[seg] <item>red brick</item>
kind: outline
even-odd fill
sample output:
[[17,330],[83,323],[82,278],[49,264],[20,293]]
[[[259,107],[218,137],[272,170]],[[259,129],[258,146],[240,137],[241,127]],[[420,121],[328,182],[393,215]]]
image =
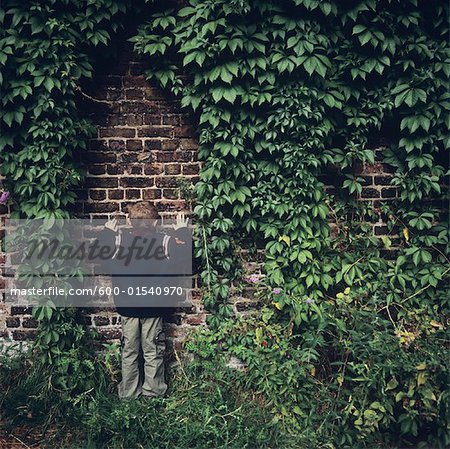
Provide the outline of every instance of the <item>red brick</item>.
[[180,147],[180,143],[178,139],[165,139],[161,141],[161,149],[166,150],[175,150],[179,148]]
[[173,326],[169,326],[165,331],[166,336],[174,338],[174,337],[178,337],[180,333],[180,331],[177,327]]
[[176,187],[178,186],[178,182],[176,177],[162,176],[158,177],[157,176],[155,183],[156,187]]
[[377,162],[373,164],[365,164],[363,170],[364,173],[379,173],[383,172],[382,164],[379,162]]
[[168,199],[179,199],[179,189],[163,189],[163,193],[162,194],[163,198]]
[[195,139],[189,138],[187,139],[180,139],[179,144],[180,148],[186,150],[197,150],[198,148],[198,143]]
[[173,127],[169,126],[148,126],[137,129],[138,137],[171,137],[173,133]]
[[134,128],[105,128],[99,130],[100,136],[101,137],[115,137],[130,138],[135,137],[136,131]]
[[262,304],[255,301],[243,301],[241,302],[237,302],[236,305],[236,309],[238,312],[242,312],[252,310],[256,310],[261,308]]
[[11,315],[24,315],[28,314],[28,315],[32,313],[32,307],[16,306],[12,306],[11,309]]
[[154,178],[150,177],[125,177],[120,179],[120,185],[123,187],[152,187],[154,184]]
[[179,340],[175,340],[174,339],[173,344],[174,349],[178,351],[182,351],[184,348],[184,342]]
[[89,195],[92,200],[94,200],[101,201],[106,199],[106,190],[90,190]]
[[383,174],[393,175],[395,173],[395,169],[391,166],[387,164],[382,164],[382,168]]
[[118,179],[113,177],[87,177],[85,183],[86,187],[96,187],[100,188],[102,187],[107,188],[118,187]]
[[119,200],[124,198],[124,191],[122,190],[108,190],[108,198],[111,199]]
[[116,114],[114,115],[109,116],[108,121],[108,125],[112,127],[119,126],[123,126],[127,124],[126,121],[126,115]]
[[116,325],[121,323],[121,317],[119,316],[112,316],[111,319],[111,323],[112,325]]
[[129,174],[134,175],[141,175],[143,170],[141,165],[134,165],[132,166],[127,168],[126,172]]
[[125,141],[123,140],[110,140],[109,143],[109,148],[114,151],[124,150],[125,148]]
[[186,205],[184,201],[174,200],[162,200],[157,203],[157,207],[159,212],[175,212],[182,211],[185,209]]
[[36,319],[32,318],[23,318],[22,325],[25,328],[31,328],[36,329],[38,326],[38,322]]
[[103,316],[96,316],[93,318],[96,326],[105,326],[110,324],[110,320],[109,317]]
[[167,123],[162,123],[162,118],[160,114],[145,114],[143,118],[143,123],[146,125],[158,125],[165,124]]
[[167,175],[176,175],[181,173],[181,168],[179,164],[165,164],[164,167],[164,173]]
[[162,144],[161,140],[153,139],[149,139],[144,141],[144,145],[146,149],[151,150],[157,150],[161,149],[162,145]]
[[121,155],[121,162],[126,163],[131,163],[138,162],[139,160],[140,153],[136,152],[128,152]]
[[142,150],[143,146],[143,141],[141,140],[127,140],[126,143],[126,149],[129,151],[138,151]]
[[174,136],[177,137],[184,137],[188,138],[193,136],[194,134],[195,136],[195,130],[193,127],[184,125],[175,128]]
[[6,326],[9,328],[16,328],[20,327],[20,319],[16,317],[7,317],[6,320]]
[[108,164],[106,168],[107,170],[107,174],[110,175],[114,175],[123,174],[124,172],[125,171],[123,166],[115,164]]
[[380,192],[377,190],[373,188],[363,188],[362,190],[361,197],[364,198],[379,198],[380,196]]
[[180,116],[178,115],[163,115],[162,118],[162,124],[165,125],[179,125],[180,123]]
[[392,180],[392,176],[375,176],[374,181],[375,184],[378,185],[390,185]]
[[88,168],[88,172],[93,175],[101,175],[106,173],[106,170],[104,165],[93,165],[89,167]]
[[134,75],[135,76],[127,76],[123,77],[122,82],[123,80],[123,86],[126,88],[147,87],[150,85],[143,75],[138,76]]
[[196,325],[205,324],[206,320],[206,314],[198,314],[196,315],[187,315],[184,320],[185,323],[191,325]]
[[116,162],[116,154],[112,153],[87,152],[85,156],[85,162],[98,163],[107,163]]
[[126,116],[126,124],[129,126],[141,126],[143,123],[143,119],[141,114],[137,115],[131,114]]
[[389,230],[387,226],[375,226],[374,229],[374,233],[376,236],[385,235],[389,234]]
[[125,95],[127,100],[142,100],[144,97],[143,90],[141,89],[132,88],[128,89],[125,89]]
[[84,205],[84,209],[86,213],[109,213],[114,212],[119,210],[119,205],[115,203],[87,203]]
[[121,330],[119,329],[113,329],[101,327],[98,330],[102,336],[105,340],[109,340],[120,339],[122,335]]
[[13,339],[13,340],[18,341],[33,340],[36,338],[37,332],[36,330],[29,330],[25,331],[16,330],[12,331]]
[[126,199],[142,199],[142,194],[141,190],[137,189],[128,189],[125,191],[126,197]]
[[198,174],[200,169],[200,165],[197,163],[195,164],[183,164],[182,167],[182,171],[183,175],[193,175]]
[[107,92],[107,98],[108,100],[117,101],[125,99],[125,96],[123,91],[119,89],[108,89]]
[[144,71],[144,64],[140,63],[130,63],[129,72],[130,75],[142,75]]
[[158,163],[148,164],[148,163],[144,165],[144,173],[147,175],[155,175],[162,174],[164,171],[164,164]]
[[193,125],[193,117],[189,114],[180,114],[179,116],[180,120],[180,124],[183,125]]
[[90,141],[89,139],[89,144],[88,146],[90,150],[108,150],[108,140],[92,139]]
[[127,102],[121,102],[121,108],[122,112],[127,113],[139,114],[146,113],[155,113],[159,111],[159,106],[155,102],[151,101],[143,102],[129,101]]
[[177,151],[174,156],[174,160],[182,162],[190,162],[195,160],[194,157],[194,153],[191,151]]
[[152,87],[147,87],[143,89],[144,91],[144,98],[150,100],[160,100],[165,98],[165,97],[164,93],[157,89],[151,88]]
[[175,152],[165,152],[159,151],[154,153],[157,162],[172,162],[178,160],[175,156]]
[[381,189],[381,197],[384,198],[393,198],[397,197],[398,193],[398,191],[397,189],[393,187],[394,188],[385,188]]
[[161,189],[144,189],[143,192],[143,199],[146,200],[152,200],[159,199],[162,197],[162,193]]

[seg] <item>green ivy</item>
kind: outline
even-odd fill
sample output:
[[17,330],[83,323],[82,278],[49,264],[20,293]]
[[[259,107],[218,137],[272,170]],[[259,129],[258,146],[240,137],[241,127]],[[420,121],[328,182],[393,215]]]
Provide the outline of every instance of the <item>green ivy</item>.
[[[94,48],[109,44],[111,34],[120,28],[126,9],[126,2],[119,0],[84,1],[80,0],[55,0],[24,2],[11,0],[4,0],[0,7],[0,78],[1,98],[0,119],[2,132],[0,137],[1,169],[13,202],[11,218],[68,218],[70,206],[77,200],[76,189],[83,179],[83,168],[75,162],[75,153],[85,151],[87,139],[92,136],[95,129],[82,115],[77,104],[77,97],[81,81],[93,77],[92,57]],[[59,360],[66,351],[79,347],[86,341],[86,332],[73,310],[38,307],[32,313],[39,322],[39,332],[35,344],[43,363]]]
[[[217,337],[234,321],[228,299],[232,286],[242,277],[238,251],[243,244],[265,248],[265,284],[280,291],[268,305],[269,323],[288,325],[297,339],[294,346],[318,352],[317,361],[344,367],[349,376],[341,379],[337,374],[321,378],[347,393],[348,399],[360,376],[359,369],[349,370],[348,365],[357,366],[364,325],[352,322],[353,331],[346,329],[346,320],[334,317],[336,308],[342,306],[339,296],[348,291],[359,306],[350,312],[363,321],[372,318],[377,325],[370,332],[386,339],[385,351],[399,346],[402,362],[416,374],[409,343],[418,350],[443,343],[434,332],[429,343],[423,334],[443,327],[450,307],[445,288],[449,278],[447,218],[442,210],[448,195],[445,184],[449,123],[448,7],[438,2],[364,0],[347,2],[307,0],[206,1],[192,0],[184,7],[162,5],[151,21],[142,25],[133,40],[136,50],[150,59],[149,78],[181,98],[181,104],[198,116],[199,154],[203,167],[196,188],[195,214],[199,223],[196,255],[201,259],[205,304],[212,313],[208,320]],[[341,408],[341,423],[346,419],[360,437],[369,438],[396,421],[406,441],[447,444],[450,440],[442,405],[447,382],[431,367],[425,376],[433,376],[433,397],[396,408],[372,399],[370,389],[355,390],[358,404],[350,413]],[[361,200],[365,180],[356,170],[359,165],[381,163],[373,141],[383,141],[382,163],[394,171],[390,187],[398,189],[399,199],[372,204]],[[269,398],[282,407],[287,406],[273,388],[284,385],[280,379],[268,380],[262,367],[254,370],[253,385],[267,384]],[[263,360],[244,331],[233,328],[239,337],[229,350],[245,347],[249,351],[247,359]],[[381,218],[388,223],[389,235],[376,239],[370,224]],[[336,193],[325,189],[321,174],[335,172]],[[390,374],[374,365],[371,383],[381,385]],[[429,416],[439,416],[437,429],[429,430]],[[356,444],[350,432],[339,444]],[[301,398],[294,399],[291,412],[296,413]],[[305,380],[301,370],[296,371],[296,380]],[[311,338],[325,332],[327,340]],[[403,383],[413,374],[402,372]],[[379,361],[387,355],[380,348]],[[294,362],[303,366],[300,354]],[[421,440],[420,432],[431,432]],[[351,339],[342,347],[342,338]],[[333,331],[337,327],[345,336]]]
[[[399,187],[400,197],[388,213],[412,235],[402,243],[401,253],[411,270],[418,271],[417,259],[409,260],[414,247],[424,256],[423,263],[435,262],[442,275],[447,259],[442,250],[448,242],[442,231],[444,223],[431,199],[445,196],[441,192],[449,123],[448,63],[446,8],[437,3],[426,9],[415,1],[378,3],[373,1],[355,2],[342,5],[333,2],[299,1],[213,2],[193,1],[190,6],[176,12],[169,10],[156,14],[151,22],[142,26],[133,40],[136,50],[152,58],[152,68],[148,75],[181,96],[182,104],[197,112],[199,121],[200,157],[205,163],[196,190],[198,198],[195,213],[201,221],[208,244],[197,248],[198,255],[214,262],[203,275],[208,281],[234,278],[232,250],[234,238],[251,234],[265,240],[267,274],[272,285],[281,285],[302,298],[322,299],[345,283],[349,285],[363,281],[363,266],[367,267],[370,258],[354,253],[342,254],[340,244],[329,237],[330,208],[342,209],[342,199],[326,193],[318,176],[331,166],[338,167],[343,175],[341,190],[348,193],[345,203],[353,208],[352,199],[361,194],[363,178],[353,175],[356,163],[375,163],[375,155],[368,145],[370,137],[380,135],[389,138],[383,161],[395,170],[393,185]],[[226,302],[228,290],[222,285],[214,291],[215,307]]]
[[[450,441],[446,406],[449,376],[439,347],[444,346],[449,301],[445,289],[449,278],[447,222],[441,207],[448,198],[444,177],[449,125],[448,6],[437,1],[401,0],[354,0],[346,2],[309,0],[192,0],[183,8],[156,1],[157,12],[132,40],[136,49],[151,61],[150,77],[180,97],[183,106],[197,114],[202,168],[196,191],[195,213],[199,223],[196,255],[202,262],[201,274],[212,335],[208,337],[210,357],[215,343],[242,358],[250,367],[246,384],[265,395],[278,412],[275,419],[293,425],[317,425],[318,433],[325,428],[326,443],[349,447],[380,440],[446,446]],[[1,124],[2,173],[14,202],[14,217],[67,217],[84,172],[74,161],[75,152],[84,150],[91,127],[78,111],[76,96],[82,79],[91,77],[96,47],[104,49],[131,9],[131,3],[118,0],[55,0],[24,2],[5,0],[0,8]],[[247,244],[265,249],[265,303],[260,315],[235,326],[228,297],[243,275],[238,249]],[[61,353],[85,342],[85,332],[71,312],[39,307],[34,313],[41,323],[38,345],[44,362],[59,360]],[[381,161],[395,171],[391,185],[399,190],[399,199],[374,207],[360,201],[364,180],[354,168],[375,162],[376,153],[370,143],[381,136],[387,140]],[[381,239],[373,237],[370,222],[383,216],[391,233]],[[320,175],[333,168],[338,186],[335,194],[326,191]],[[318,396],[322,405],[312,406]]]

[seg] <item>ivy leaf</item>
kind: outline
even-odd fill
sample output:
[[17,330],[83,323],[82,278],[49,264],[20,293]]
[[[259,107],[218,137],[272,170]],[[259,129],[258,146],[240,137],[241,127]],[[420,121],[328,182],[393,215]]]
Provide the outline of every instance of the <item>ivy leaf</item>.
[[235,89],[231,88],[229,89],[227,89],[223,90],[223,98],[227,100],[229,102],[233,104],[236,99],[237,95]]
[[222,69],[220,72],[220,76],[223,81],[229,84],[231,83],[233,79],[233,75],[227,70],[226,69]]
[[281,235],[283,236],[280,236],[278,240],[281,242],[281,241],[285,242],[289,247],[291,243],[290,237],[286,235]]
[[223,95],[224,93],[222,88],[214,88],[212,91],[212,96],[215,101],[215,102],[219,102],[223,97]]
[[55,84],[52,78],[48,77],[46,77],[43,83],[48,92],[51,92]]

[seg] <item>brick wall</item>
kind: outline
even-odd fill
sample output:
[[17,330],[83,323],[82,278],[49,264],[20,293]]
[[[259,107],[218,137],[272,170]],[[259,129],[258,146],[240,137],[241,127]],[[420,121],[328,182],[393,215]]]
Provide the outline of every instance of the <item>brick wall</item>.
[[[84,91],[82,107],[97,128],[97,136],[89,142],[89,152],[77,154],[79,159],[88,170],[84,184],[77,194],[80,199],[75,211],[78,216],[97,218],[108,216],[125,216],[129,204],[142,200],[148,200],[155,204],[162,217],[169,217],[178,211],[190,212],[188,206],[180,194],[180,181],[185,185],[193,185],[198,177],[200,165],[197,159],[197,144],[192,118],[181,111],[178,102],[152,87],[144,78],[145,65],[132,54],[129,45],[121,49],[119,61],[105,73],[97,75],[95,88],[91,91]],[[205,314],[197,291],[194,295],[192,308],[172,317],[166,325],[166,332],[176,347],[180,345],[189,329],[205,322]],[[87,324],[94,326],[108,339],[120,338],[120,319],[114,311],[95,310],[85,318]]]
[[[2,246],[0,245],[0,340],[10,336],[10,332],[8,330],[8,324],[12,323],[8,321],[11,317],[10,315],[10,311],[4,304],[4,295],[5,281],[2,275],[2,266],[4,266],[5,261],[5,257],[2,251]],[[10,211],[9,207],[4,205],[0,205],[0,244],[2,239],[3,235],[2,228],[1,224],[5,218],[9,215]],[[3,189],[3,179],[0,175],[0,193]]]
[[[179,184],[192,185],[197,180],[200,167],[197,158],[195,128],[192,118],[181,111],[178,102],[152,87],[144,78],[145,67],[126,45],[121,49],[119,61],[107,68],[106,74],[97,72],[96,87],[90,90],[83,88],[80,94],[80,106],[97,127],[97,135],[89,143],[88,151],[77,153],[77,158],[88,169],[85,182],[78,192],[79,201],[74,210],[79,216],[88,217],[125,216],[129,204],[141,200],[153,201],[161,215],[166,217],[178,211],[189,211],[188,205],[182,197]],[[18,307],[8,308],[0,304],[0,338],[8,337],[19,341],[33,338],[37,324],[30,314],[30,310]],[[376,164],[358,167],[357,171],[364,179],[363,199],[376,203],[396,197],[396,189],[389,186],[390,172],[378,161]],[[174,316],[166,325],[166,331],[176,347],[180,347],[185,336],[191,329],[205,322],[206,314],[202,306],[199,291],[195,290],[193,300],[193,307]],[[86,323],[97,328],[108,339],[120,338],[120,319],[115,312],[97,309],[83,317]],[[248,287],[231,299],[235,310],[240,313],[250,313],[258,306],[252,298],[252,289]],[[373,223],[374,235],[382,235],[387,231],[380,214],[379,220]],[[336,173],[322,177],[328,189],[332,189],[338,178]],[[248,263],[249,271],[257,271],[259,266],[258,261]],[[7,207],[0,205],[0,218],[8,215]],[[0,277],[0,289],[4,287]]]

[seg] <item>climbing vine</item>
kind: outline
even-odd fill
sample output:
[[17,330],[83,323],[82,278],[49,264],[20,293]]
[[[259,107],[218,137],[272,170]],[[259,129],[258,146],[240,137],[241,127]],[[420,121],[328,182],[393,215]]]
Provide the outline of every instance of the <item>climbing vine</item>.
[[[443,351],[429,352],[443,344],[449,303],[446,293],[449,272],[447,223],[443,205],[448,193],[445,187],[445,167],[449,117],[447,22],[448,8],[439,2],[385,1],[320,2],[315,0],[269,1],[191,1],[182,10],[165,6],[133,38],[136,50],[150,59],[149,78],[180,97],[182,105],[197,114],[202,170],[196,188],[195,214],[200,224],[196,254],[204,262],[202,276],[212,332],[207,341],[217,341],[216,351],[224,348],[240,356],[252,369],[248,378],[283,409],[287,407],[286,394],[292,393],[290,416],[310,416],[314,398],[307,391],[323,392],[323,382],[331,384],[326,394],[344,401],[339,416],[332,418],[357,430],[357,439],[375,435],[393,419],[402,435],[416,441],[450,441],[444,423]],[[250,281],[261,286],[264,306],[259,321],[234,318],[228,299],[232,287],[243,277],[236,250],[249,243],[265,250],[264,278]],[[357,167],[382,163],[393,171],[391,186],[397,189],[398,199],[373,203],[360,201],[365,182]],[[389,234],[376,239],[370,222],[387,221]],[[375,342],[384,337],[385,351],[400,347],[403,368]],[[335,191],[324,188],[322,175],[328,172],[334,177]],[[351,432],[343,433],[340,444],[355,444]],[[277,377],[270,367],[274,360],[279,372],[286,375]],[[382,359],[389,359],[392,367],[381,369]],[[293,358],[296,369],[284,360],[287,353]],[[372,357],[378,360],[367,374]],[[418,359],[407,354],[414,348]],[[213,356],[202,348],[198,354]],[[288,388],[286,378],[294,380]]]
[[[265,395],[277,411],[276,421],[317,427],[318,442],[350,447],[377,440],[448,446],[450,439],[447,426],[448,376],[445,353],[448,312],[448,237],[443,207],[449,195],[445,183],[449,121],[448,7],[437,1],[364,0],[344,2],[309,0],[192,0],[183,8],[163,2],[152,2],[160,9],[132,40],[136,49],[152,62],[149,77],[181,98],[181,104],[197,115],[202,169],[196,192],[195,214],[199,223],[196,255],[202,262],[202,278],[211,331],[191,349],[206,359],[228,350],[250,366],[244,384]],[[74,161],[75,152],[83,150],[91,129],[77,108],[76,97],[82,79],[92,77],[93,48],[107,45],[131,8],[130,2],[115,0],[51,0],[27,3],[5,0],[0,8],[1,122],[1,165],[16,217],[67,217],[83,172]],[[243,246],[265,249],[264,278],[250,280],[259,287],[263,307],[258,318],[245,320],[232,317],[229,294],[243,276],[238,249]],[[56,360],[67,348],[77,348],[85,333],[69,312],[39,307],[34,314],[42,323],[38,340],[44,361]],[[373,206],[360,201],[365,179],[357,171],[360,164],[386,163],[394,172],[391,184],[399,191],[398,199]],[[389,235],[375,239],[369,222],[381,218],[388,223]],[[335,190],[325,189],[322,174],[334,172]],[[384,144],[373,145],[382,136]]]
[[[396,171],[392,184],[400,188],[400,198],[389,212],[412,236],[402,243],[407,257],[417,252],[411,268],[431,261],[432,254],[438,266],[447,260],[423,241],[421,234],[437,234],[432,241],[443,246],[447,240],[437,237],[442,227],[438,209],[428,199],[439,197],[442,188],[445,139],[448,127],[448,51],[446,47],[446,9],[437,3],[425,12],[414,2],[353,2],[344,6],[331,2],[304,1],[280,2],[257,1],[211,2],[197,1],[177,12],[164,10],[145,26],[133,40],[138,51],[152,58],[152,69],[149,75],[182,97],[182,104],[199,113],[200,158],[205,162],[197,189],[198,200],[195,211],[208,236],[208,250],[214,261],[214,268],[202,274],[207,278],[213,276],[216,287],[211,307],[218,310],[226,301],[228,290],[217,279],[235,278],[231,253],[235,237],[251,234],[265,239],[267,277],[272,285],[282,285],[300,299],[310,298],[318,300],[342,285],[361,285],[366,283],[361,268],[372,256],[368,254],[361,262],[358,254],[343,254],[330,238],[329,227],[330,203],[336,202],[336,197],[327,194],[319,176],[328,166],[337,166],[343,175],[339,185],[352,200],[361,193],[363,180],[354,173],[355,164],[374,163],[375,152],[369,146],[369,139],[377,133],[390,139],[382,159]],[[293,304],[294,319],[300,320]],[[200,246],[197,255],[205,256]],[[226,317],[230,309],[222,308]]]
[[[118,30],[126,10],[126,2],[109,0],[94,2],[77,0],[24,2],[7,0],[0,7],[0,39],[1,133],[0,137],[1,169],[12,205],[11,218],[70,218],[70,207],[77,199],[76,188],[80,186],[83,175],[82,166],[76,162],[76,154],[85,150],[87,140],[92,134],[95,128],[80,114],[77,97],[81,81],[92,77],[92,56],[95,47],[108,44],[111,34]],[[54,361],[66,356],[86,340],[86,331],[78,321],[74,310],[45,307],[36,307],[32,313],[40,322],[36,344],[42,362]],[[70,371],[66,365],[62,370]],[[80,376],[80,382],[86,379]]]

